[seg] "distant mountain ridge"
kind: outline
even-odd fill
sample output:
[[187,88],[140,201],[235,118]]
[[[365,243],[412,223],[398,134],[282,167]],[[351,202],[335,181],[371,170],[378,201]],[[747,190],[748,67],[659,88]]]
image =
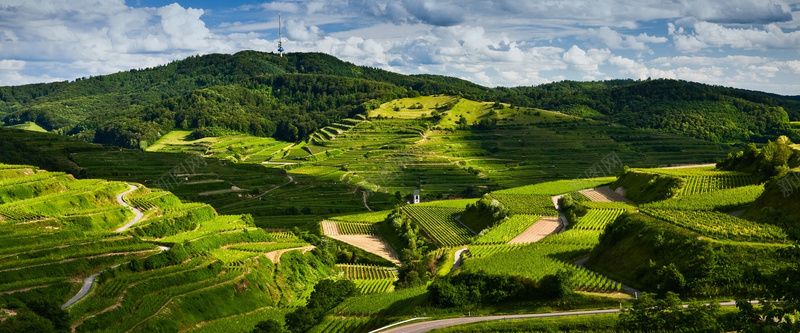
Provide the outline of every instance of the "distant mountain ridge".
[[420,95],[443,94],[456,95],[479,101],[495,101],[554,110],[573,115],[607,120],[625,125],[687,135],[713,141],[757,141],[783,134],[793,136],[789,120],[800,120],[800,98],[672,80],[616,80],[597,82],[566,81],[531,87],[489,88],[456,78],[433,75],[405,75],[374,68],[358,66],[321,53],[293,53],[282,57],[269,53],[243,51],[232,55],[214,54],[192,57],[162,66],[64,82],[7,87],[0,87],[0,118],[6,126],[32,121],[50,131],[75,136],[91,142],[137,147],[154,141],[173,128],[191,129],[218,127],[291,141],[299,140],[340,119],[358,114],[392,99]]

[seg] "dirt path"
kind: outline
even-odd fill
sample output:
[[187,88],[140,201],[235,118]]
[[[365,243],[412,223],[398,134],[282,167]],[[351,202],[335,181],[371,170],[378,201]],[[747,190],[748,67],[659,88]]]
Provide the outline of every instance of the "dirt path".
[[382,257],[398,265],[400,264],[399,257],[387,242],[378,236],[365,234],[363,235],[344,235],[340,234],[339,225],[333,222],[324,221],[320,223],[324,234],[329,237],[349,244]]
[[507,244],[524,244],[536,242],[549,235],[557,233],[561,226],[561,224],[557,218],[551,217],[543,217],[509,242]]
[[599,187],[580,191],[580,193],[587,197],[592,201],[597,202],[620,202],[630,204],[632,204],[632,202],[613,190],[608,186]]
[[140,221],[144,216],[142,212],[138,209],[129,205],[123,200],[123,196],[127,194],[132,192],[138,188],[132,185],[129,185],[130,189],[127,191],[117,195],[116,199],[119,204],[130,209],[135,215],[134,219],[130,222],[119,228],[115,232],[119,233],[124,231]]
[[386,241],[379,237],[374,235],[326,235],[329,237],[341,241],[377,255],[390,261],[397,265],[400,265],[399,257],[397,254]]
[[264,254],[266,257],[270,259],[273,263],[277,263],[280,262],[280,257],[281,257],[283,253],[290,251],[299,250],[303,253],[314,249],[316,247],[314,246],[306,246],[308,247],[303,247],[284,249],[274,251]]
[[61,306],[61,309],[65,309],[79,300],[87,294],[90,290],[94,281],[101,273],[95,273],[86,278],[81,288],[78,293]]

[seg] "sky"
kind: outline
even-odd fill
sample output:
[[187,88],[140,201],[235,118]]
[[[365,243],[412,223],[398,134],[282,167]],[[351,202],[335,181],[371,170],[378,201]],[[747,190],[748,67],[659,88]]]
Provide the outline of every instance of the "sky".
[[487,86],[528,86],[564,80],[586,80],[668,78],[800,96],[800,0],[440,0],[313,0],[309,1],[115,0],[0,0],[0,86],[68,80],[160,65],[195,55],[214,53],[231,54],[242,50],[277,51],[279,10],[283,13],[283,47],[288,52],[323,52],[353,63],[406,74],[426,73],[453,76]]

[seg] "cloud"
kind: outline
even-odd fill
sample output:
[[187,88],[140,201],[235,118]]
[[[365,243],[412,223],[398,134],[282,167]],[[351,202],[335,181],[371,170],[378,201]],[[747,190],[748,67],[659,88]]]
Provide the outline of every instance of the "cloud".
[[720,47],[727,46],[732,48],[752,50],[758,49],[762,50],[769,49],[800,49],[800,31],[784,32],[781,28],[774,24],[765,25],[763,30],[758,28],[729,28],[719,24],[706,22],[698,22],[693,25],[694,30],[692,34],[686,33],[683,28],[675,29],[674,25],[670,24],[670,30],[676,49],[682,52],[695,52],[708,47]]
[[649,49],[646,44],[649,43],[665,43],[668,39],[664,37],[649,36],[645,33],[635,36],[621,34],[613,30],[607,26],[604,26],[597,29],[590,28],[585,31],[587,32],[578,38],[585,39],[598,40],[606,47],[610,49],[627,49],[644,51]]
[[317,40],[323,37],[324,33],[321,29],[316,26],[311,25],[307,27],[305,21],[301,20],[288,20],[285,26],[285,30],[287,37],[294,40],[303,41],[310,41]]
[[563,60],[572,67],[586,74],[586,77],[593,77],[604,74],[599,70],[599,66],[607,60],[611,54],[609,50],[605,49],[602,50],[598,49],[589,49],[589,52],[585,51],[576,45],[573,45],[568,51],[563,54]]
[[738,0],[716,1],[699,1],[681,0],[681,4],[684,8],[685,14],[693,17],[699,20],[713,23],[732,24],[762,24],[791,21],[792,17],[791,10],[771,1],[763,0]]
[[464,16],[462,8],[454,4],[442,3],[437,1],[423,0],[404,0],[403,3],[406,11],[421,22],[436,26],[452,26],[464,22]]

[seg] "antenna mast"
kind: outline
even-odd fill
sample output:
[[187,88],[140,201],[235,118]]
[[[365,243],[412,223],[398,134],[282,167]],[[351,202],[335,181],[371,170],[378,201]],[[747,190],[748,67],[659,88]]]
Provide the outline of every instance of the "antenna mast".
[[279,10],[279,36],[278,47],[278,51],[281,57],[283,56],[283,52],[284,50],[282,47],[282,32],[281,17],[281,13]]

